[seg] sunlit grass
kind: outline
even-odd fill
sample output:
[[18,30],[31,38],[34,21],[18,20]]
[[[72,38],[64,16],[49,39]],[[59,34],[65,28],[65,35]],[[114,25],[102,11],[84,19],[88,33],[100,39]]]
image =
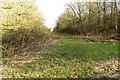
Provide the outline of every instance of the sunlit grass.
[[[4,71],[4,76],[9,77],[22,77],[27,78],[31,77],[33,78],[37,77],[44,78],[63,78],[72,77],[79,78],[93,77],[94,68],[93,63],[91,64],[92,61],[98,62],[103,61],[103,62],[111,59],[117,58],[118,54],[118,46],[117,44],[113,42],[114,43],[104,42],[95,42],[87,41],[78,37],[71,36],[67,35],[68,36],[58,36],[62,39],[59,42],[55,43],[53,48],[49,53],[44,51],[36,52],[35,54],[40,56],[43,58],[40,58],[37,60],[25,65],[21,66],[16,65],[11,67]],[[100,75],[103,75],[104,77],[104,72]]]
[[69,36],[68,38],[68,35],[66,39],[65,37],[67,36],[62,36],[62,40],[58,43],[55,45],[55,48],[52,53],[62,55],[64,55],[64,57],[70,57],[77,58],[81,58],[93,60],[105,60],[113,58],[118,56],[118,44],[115,42],[111,43],[107,42],[96,42],[86,41],[83,39],[78,38],[80,37],[76,37],[74,38],[73,36]]

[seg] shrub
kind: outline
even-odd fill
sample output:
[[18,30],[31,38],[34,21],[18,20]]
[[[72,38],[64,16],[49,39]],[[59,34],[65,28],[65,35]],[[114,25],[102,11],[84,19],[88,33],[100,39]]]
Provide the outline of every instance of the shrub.
[[46,32],[46,33],[42,30],[41,30],[38,28],[27,29],[23,28],[18,28],[20,29],[14,30],[12,29],[7,31],[3,33],[2,38],[3,52],[3,56],[6,55],[4,56],[11,54],[9,55],[17,54],[29,51],[34,51],[38,49],[42,48],[43,44],[45,44],[49,38],[48,33],[50,32]]

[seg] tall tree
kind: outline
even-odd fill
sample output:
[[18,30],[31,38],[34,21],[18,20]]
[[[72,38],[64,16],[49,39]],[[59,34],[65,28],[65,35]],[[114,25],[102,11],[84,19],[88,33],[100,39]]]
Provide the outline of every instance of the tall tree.
[[41,16],[39,14],[41,13],[39,13],[35,4],[34,0],[24,1],[20,0],[22,1],[12,0],[14,1],[4,1],[4,3],[2,7],[2,8],[4,11],[3,15],[2,13],[3,18],[4,16],[2,24],[4,30],[5,29],[17,29],[21,27],[22,29],[22,27],[26,28],[30,28],[43,26],[43,22],[42,22],[43,20]]
[[104,35],[106,35],[105,28],[106,30],[106,2],[103,2],[103,28],[104,26],[103,31]]

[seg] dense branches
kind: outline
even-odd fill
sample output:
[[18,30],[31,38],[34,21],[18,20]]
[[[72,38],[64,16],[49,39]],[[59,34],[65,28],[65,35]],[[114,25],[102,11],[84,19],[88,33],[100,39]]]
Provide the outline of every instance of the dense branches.
[[48,36],[46,32],[48,32],[48,29],[44,26],[43,22],[43,18],[41,16],[39,11],[38,11],[36,6],[34,0],[25,0],[27,1],[21,0],[16,1],[18,0],[7,1],[7,0],[3,2],[3,6],[2,4],[0,11],[1,9],[2,14],[1,14],[3,18],[2,17],[2,21],[0,25],[0,27],[1,25],[3,30],[2,33],[2,39],[3,53],[3,57],[6,52],[6,51],[10,51],[10,53],[16,53],[23,52],[31,50],[33,51],[37,49],[38,48],[40,49],[41,47],[49,37]]
[[117,11],[116,2],[85,2],[87,3],[83,2],[76,2],[68,4],[66,11],[58,18],[57,24],[54,30],[55,31],[59,32],[72,34],[85,35],[99,35],[106,36],[117,35],[117,19],[118,15]]

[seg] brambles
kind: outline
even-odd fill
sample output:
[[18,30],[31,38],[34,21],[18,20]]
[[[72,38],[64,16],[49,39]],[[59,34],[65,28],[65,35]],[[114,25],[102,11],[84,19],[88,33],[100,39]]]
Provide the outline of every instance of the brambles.
[[28,1],[19,1],[16,0],[12,1],[4,1],[2,7],[1,6],[2,10],[1,8],[3,14],[2,15],[3,18],[1,19],[3,20],[1,24],[3,30],[2,33],[2,41],[3,51],[3,55],[4,57],[8,55],[23,54],[31,51],[32,52],[37,51],[35,50],[41,49],[43,45],[45,45],[47,41],[45,41],[50,39],[49,35],[51,35],[49,31],[45,25],[43,23],[43,19],[40,14],[40,13],[37,9],[36,4],[35,6],[34,0]]

